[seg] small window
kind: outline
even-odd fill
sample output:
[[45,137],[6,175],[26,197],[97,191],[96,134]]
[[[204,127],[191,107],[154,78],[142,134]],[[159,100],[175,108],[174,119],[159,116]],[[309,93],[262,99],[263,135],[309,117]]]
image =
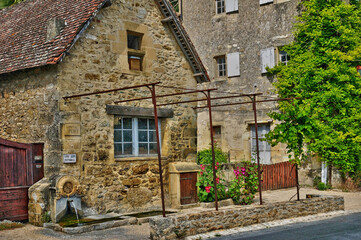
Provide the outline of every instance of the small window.
[[286,53],[288,52],[283,51],[279,51],[279,62],[283,64],[287,65],[290,59],[290,56]]
[[221,126],[213,126],[213,136],[216,138],[220,138],[221,136]]
[[140,50],[141,46],[141,37],[140,35],[136,35],[128,32],[127,37],[127,41],[128,47],[129,49]]
[[129,68],[130,70],[139,71],[143,71],[142,67],[144,52],[141,51],[142,37],[143,35],[139,33],[127,31],[127,38],[128,56],[128,60]]
[[225,0],[216,0],[216,13],[219,14],[224,13],[225,11]]
[[142,58],[143,57],[139,56],[128,54],[128,58],[129,68],[130,70],[141,71],[142,71]]
[[217,71],[216,76],[219,77],[226,77],[226,60],[225,56],[219,56],[214,59],[216,59]]
[[141,118],[121,117],[117,116],[119,117],[115,117],[114,132],[114,153],[115,157],[134,156],[138,156],[157,155],[157,142],[156,135],[155,120],[151,118]]

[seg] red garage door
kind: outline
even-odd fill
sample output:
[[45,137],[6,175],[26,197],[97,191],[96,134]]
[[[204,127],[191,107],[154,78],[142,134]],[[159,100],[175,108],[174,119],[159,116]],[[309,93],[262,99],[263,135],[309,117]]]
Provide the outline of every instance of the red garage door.
[[26,220],[28,217],[28,188],[34,183],[43,177],[43,144],[22,144],[0,139],[0,220],[4,219],[13,220]]

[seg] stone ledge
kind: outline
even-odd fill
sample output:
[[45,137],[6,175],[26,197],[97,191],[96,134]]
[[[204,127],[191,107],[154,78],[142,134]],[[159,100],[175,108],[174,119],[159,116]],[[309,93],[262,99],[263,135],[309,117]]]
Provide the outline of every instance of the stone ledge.
[[196,212],[165,217],[154,217],[149,220],[151,231],[151,239],[174,239],[203,233],[216,230],[233,228],[268,222],[278,220],[317,214],[340,210],[344,210],[344,198],[336,196],[322,196],[296,201],[282,202],[270,204],[251,206],[237,206],[230,208],[217,211],[213,210]]
[[138,223],[138,222],[137,218],[133,217],[124,217],[127,219],[116,220],[112,220],[107,222],[97,223],[90,225],[81,226],[77,227],[62,227],[58,224],[50,223],[44,223],[43,227],[51,229],[55,231],[60,231],[69,234],[77,234],[94,231],[95,230],[101,230],[118,227],[128,225],[133,225]]

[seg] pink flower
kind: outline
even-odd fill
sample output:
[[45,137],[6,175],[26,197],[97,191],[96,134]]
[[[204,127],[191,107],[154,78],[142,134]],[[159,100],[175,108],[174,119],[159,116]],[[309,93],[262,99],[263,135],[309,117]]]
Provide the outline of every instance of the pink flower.
[[209,193],[211,188],[213,188],[211,186],[207,186],[206,188],[206,192]]
[[203,175],[203,172],[200,172],[200,175]]
[[202,170],[205,170],[205,166],[201,164],[200,166]]
[[215,167],[216,171],[218,168],[216,165]]
[[216,165],[219,165],[219,162],[217,162]]
[[216,178],[216,183],[219,184],[219,178]]

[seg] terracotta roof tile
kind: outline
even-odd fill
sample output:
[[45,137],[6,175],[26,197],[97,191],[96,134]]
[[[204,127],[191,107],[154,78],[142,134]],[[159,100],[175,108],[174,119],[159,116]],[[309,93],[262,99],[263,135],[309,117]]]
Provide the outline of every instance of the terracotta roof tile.
[[[63,55],[71,46],[76,36],[80,32],[84,25],[108,0],[29,0],[0,11],[0,74],[30,68],[51,64],[55,64],[60,61]],[[56,37],[47,41],[48,22],[54,19],[65,21],[65,26]]]

